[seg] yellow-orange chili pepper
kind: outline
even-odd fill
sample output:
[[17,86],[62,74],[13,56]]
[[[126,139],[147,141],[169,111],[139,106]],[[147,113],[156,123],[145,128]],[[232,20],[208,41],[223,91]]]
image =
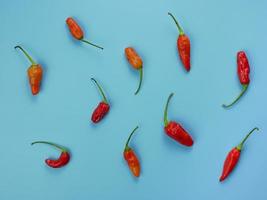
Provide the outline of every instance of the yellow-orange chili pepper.
[[140,175],[140,164],[138,158],[135,153],[133,149],[128,146],[130,145],[128,145],[131,138],[134,133],[138,128],[138,125],[131,133],[127,140],[124,150],[123,154],[124,158],[126,161],[128,165],[128,166],[132,173],[135,177],[139,177]]
[[134,69],[139,70],[140,75],[138,88],[137,89],[135,93],[135,95],[139,92],[142,84],[143,74],[143,62],[139,55],[136,52],[132,47],[129,47],[125,48],[125,54],[128,61]]
[[43,71],[41,65],[36,63],[29,55],[21,46],[15,46],[15,49],[20,49],[29,60],[31,62],[31,66],[29,67],[27,71],[30,85],[31,87],[31,91],[33,95],[37,95],[39,93],[42,79]]
[[91,45],[98,48],[104,50],[102,49],[104,48],[97,45],[92,43],[87,40],[84,39],[84,35],[82,30],[81,28],[78,24],[73,18],[70,17],[66,19],[66,22],[70,31],[70,32],[74,38],[83,42]]

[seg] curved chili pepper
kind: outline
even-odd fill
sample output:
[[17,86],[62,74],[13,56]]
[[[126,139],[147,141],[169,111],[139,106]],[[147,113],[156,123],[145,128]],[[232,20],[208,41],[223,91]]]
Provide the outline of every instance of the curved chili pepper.
[[176,141],[183,145],[188,146],[192,146],[193,144],[194,143],[192,138],[189,133],[185,130],[183,128],[179,123],[172,121],[169,122],[167,118],[168,112],[168,108],[169,102],[171,98],[173,95],[173,93],[171,93],[168,98],[165,108],[164,113],[164,129],[167,135]]
[[78,24],[73,18],[69,17],[70,18],[67,18],[66,22],[70,31],[70,32],[74,38],[83,42],[91,45],[98,48],[103,50],[103,47],[101,47],[97,45],[92,43],[87,40],[84,39],[84,35],[82,30],[80,26]]
[[17,48],[21,50],[31,63],[31,65],[28,69],[27,71],[30,85],[31,87],[31,91],[33,95],[37,95],[38,94],[40,90],[40,86],[41,84],[43,71],[41,65],[37,64],[29,55],[21,46],[15,46],[15,49],[17,49]]
[[228,105],[223,104],[224,109],[225,108],[228,108],[235,104],[243,95],[246,92],[250,82],[249,74],[250,72],[250,67],[247,56],[246,55],[244,51],[241,51],[237,53],[237,71],[240,83],[242,84],[242,90],[238,97],[231,103]]
[[228,154],[224,163],[222,175],[221,174],[220,180],[221,182],[227,178],[228,176],[233,170],[238,162],[239,159],[241,154],[241,150],[243,149],[243,146],[245,142],[252,133],[256,130],[258,131],[259,130],[256,126],[256,128],[252,129],[246,136],[239,145],[233,148]]
[[139,91],[140,89],[142,84],[143,74],[143,63],[141,58],[140,57],[132,47],[129,47],[125,48],[125,54],[128,61],[134,69],[139,70],[140,77],[139,80],[139,84],[137,90],[136,89],[135,96]]
[[131,133],[128,138],[125,146],[123,156],[124,154],[124,159],[125,159],[128,165],[128,166],[132,173],[135,177],[139,177],[140,175],[140,165],[139,160],[132,148],[129,147],[129,142],[131,138],[134,133],[138,128],[138,125]]
[[177,41],[177,46],[179,55],[182,62],[184,66],[187,71],[190,71],[190,66],[191,68],[190,61],[190,41],[188,37],[185,34],[183,30],[176,19],[175,18],[171,13],[168,13],[168,15],[170,15],[174,21],[179,31],[179,35]]
[[54,168],[59,168],[64,166],[68,163],[70,159],[70,155],[66,148],[65,148],[61,146],[50,142],[42,141],[38,141],[31,143],[33,145],[39,143],[47,144],[55,147],[61,151],[61,154],[59,158],[57,159],[46,159],[45,161],[48,166]]
[[98,105],[95,109],[91,117],[92,122],[97,123],[102,119],[103,119],[105,115],[109,112],[110,106],[108,103],[102,88],[101,87],[98,83],[94,78],[91,78],[91,79],[96,85],[101,94],[103,99]]

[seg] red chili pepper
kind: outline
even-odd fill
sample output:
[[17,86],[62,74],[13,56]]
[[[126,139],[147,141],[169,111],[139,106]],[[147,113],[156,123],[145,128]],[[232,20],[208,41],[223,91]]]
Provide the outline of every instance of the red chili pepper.
[[125,146],[123,156],[124,154],[124,159],[125,159],[132,173],[135,177],[139,177],[140,175],[140,165],[138,157],[137,157],[132,148],[128,147],[130,146],[128,145],[131,138],[134,133],[138,128],[138,125],[132,132],[128,138]]
[[139,71],[140,75],[138,88],[135,93],[135,96],[139,91],[140,89],[142,84],[143,74],[143,63],[141,58],[140,57],[132,47],[128,47],[126,48],[125,49],[125,54],[128,61],[134,69],[140,70]]
[[55,147],[61,151],[61,154],[59,158],[54,160],[55,159],[46,159],[45,161],[48,166],[54,168],[59,168],[64,166],[68,163],[70,159],[70,155],[66,148],[65,148],[61,146],[50,142],[42,141],[35,141],[37,142],[33,142],[32,145],[36,144],[37,143],[41,143],[50,145]]
[[66,22],[71,33],[74,38],[83,42],[91,45],[98,48],[103,50],[103,47],[101,47],[88,41],[84,39],[84,35],[82,30],[80,26],[78,24],[73,18],[69,17],[70,18],[67,18]]
[[190,41],[189,39],[185,34],[183,30],[176,19],[175,18],[171,13],[168,13],[172,18],[177,26],[177,27],[179,31],[179,35],[177,41],[177,46],[179,55],[182,62],[184,66],[187,71],[190,71]]
[[169,122],[167,118],[168,112],[168,108],[169,102],[171,98],[173,95],[173,93],[171,93],[168,98],[165,108],[164,113],[164,129],[167,135],[176,141],[182,144],[183,145],[188,146],[192,146],[193,144],[194,143],[192,138],[189,133],[185,130],[183,128],[179,123],[172,121]]
[[255,128],[249,132],[239,145],[233,148],[228,154],[224,163],[222,175],[221,174],[220,181],[221,181],[225,180],[235,167],[238,162],[239,159],[241,154],[241,150],[243,149],[243,146],[248,137],[256,130],[260,130],[257,128]]
[[102,88],[101,87],[98,83],[94,78],[91,78],[92,81],[94,81],[103,98],[103,99],[98,105],[94,111],[91,117],[92,122],[97,123],[102,119],[103,119],[105,115],[109,112],[110,106],[108,103]]
[[228,108],[235,104],[243,95],[246,91],[250,82],[249,74],[250,72],[250,66],[246,55],[244,51],[241,51],[237,53],[237,71],[240,83],[242,84],[242,90],[238,97],[234,100],[231,104],[227,105],[224,104],[223,106],[224,108]]
[[33,95],[37,95],[38,94],[40,90],[40,86],[41,84],[43,71],[41,65],[37,64],[29,55],[21,46],[15,46],[15,49],[20,49],[29,60],[31,62],[31,66],[29,67],[27,71],[30,85],[31,87],[31,91]]

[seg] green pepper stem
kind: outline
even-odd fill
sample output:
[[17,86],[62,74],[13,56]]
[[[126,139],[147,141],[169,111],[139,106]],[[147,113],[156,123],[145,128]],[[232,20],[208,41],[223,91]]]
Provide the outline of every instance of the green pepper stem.
[[84,39],[81,39],[81,41],[88,44],[98,48],[102,50],[105,49],[103,47],[99,46],[88,41]]
[[17,48],[21,50],[27,58],[28,58],[32,65],[36,65],[36,62],[30,57],[32,56],[28,56],[30,55],[20,46],[16,46],[13,48],[17,49]]
[[131,133],[128,138],[125,146],[125,150],[127,150],[129,147],[129,145],[128,145],[132,136],[139,127],[137,126],[136,126]]
[[170,100],[174,94],[175,93],[171,93],[168,98],[167,102],[165,106],[164,113],[164,122],[165,128],[167,126],[169,122],[168,121],[168,108]]
[[258,131],[260,129],[256,127],[255,128],[251,130],[241,142],[236,148],[241,151],[245,142],[252,133],[256,130]]
[[54,143],[43,141],[35,141],[37,142],[32,142],[31,145],[37,144],[38,143],[47,144],[55,147],[63,152],[67,152],[67,149],[61,146]]
[[174,21],[179,31],[180,36],[181,35],[184,35],[184,31],[183,30],[176,19],[172,14],[172,13],[169,12],[168,15],[170,15]]
[[104,102],[107,103],[108,103],[107,100],[107,99],[104,93],[102,88],[94,78],[91,78],[91,79],[97,86],[97,87],[101,94]]
[[236,99],[231,103],[227,105],[223,104],[222,107],[227,108],[228,108],[235,104],[243,95],[246,91],[248,87],[248,84],[245,84],[245,86],[244,84],[241,92],[237,98],[236,96]]
[[143,68],[141,65],[141,68],[139,70],[139,75],[140,73],[139,80],[139,84],[137,89],[135,93],[135,95],[139,92],[142,84],[143,76]]

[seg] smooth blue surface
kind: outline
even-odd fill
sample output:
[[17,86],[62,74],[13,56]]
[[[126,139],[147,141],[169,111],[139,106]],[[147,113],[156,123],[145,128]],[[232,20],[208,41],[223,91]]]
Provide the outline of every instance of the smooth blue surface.
[[[262,200],[267,199],[266,183],[267,175],[267,126],[266,122],[267,82],[266,50],[267,44],[266,12],[267,1],[231,0],[218,1],[210,0],[175,0],[145,0],[102,0],[52,1],[28,0],[20,1],[0,0],[0,17],[1,21],[0,42],[0,59],[1,63],[0,84],[0,150],[1,154],[0,171],[0,200],[37,200],[53,199],[57,200],[90,199],[98,200],[109,199],[181,199],[185,200],[202,199],[241,199],[246,200],[255,199]],[[195,144],[191,149],[185,148],[168,138],[163,131],[163,108],[170,91],[175,93],[170,105],[169,118],[181,122],[194,138]],[[223,109],[220,104],[230,102],[241,90],[236,73],[236,52],[242,49],[246,50],[251,66],[251,84],[246,95],[230,110]],[[221,184],[218,180],[226,154],[234,146],[255,126],[259,127],[260,131],[251,136],[247,142],[238,166],[228,180]],[[177,30],[173,21],[166,13],[170,11],[175,15],[191,40],[192,48],[192,69],[188,75],[178,59],[176,48]],[[41,94],[35,97],[31,96],[26,73],[29,63],[22,53],[12,47],[20,43],[44,68],[44,76]],[[55,142],[70,148],[73,157],[68,166],[56,170],[47,167],[44,162],[45,158],[59,155],[56,150],[44,145],[31,146],[30,143],[36,140],[46,140]],[[122,156],[124,145],[129,133],[137,125],[141,126],[130,143],[140,158],[142,166],[141,177],[137,180],[132,177]],[[97,125],[91,125],[90,114],[101,99],[94,84],[89,80],[94,76],[103,87],[111,103],[111,110],[107,117]],[[129,66],[124,57],[124,48],[130,45],[134,47],[144,60],[144,80],[142,89],[137,96],[133,95],[138,83],[138,73]],[[87,39],[105,47],[104,51],[99,50],[71,38],[64,21],[69,16],[74,16],[83,28]]]

